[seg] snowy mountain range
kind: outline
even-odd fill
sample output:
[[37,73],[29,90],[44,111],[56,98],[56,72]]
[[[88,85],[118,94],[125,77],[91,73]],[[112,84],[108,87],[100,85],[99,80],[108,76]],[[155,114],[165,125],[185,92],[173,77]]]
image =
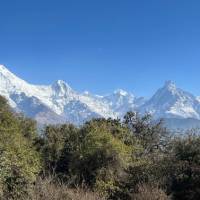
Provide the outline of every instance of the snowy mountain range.
[[108,95],[102,96],[90,94],[89,92],[79,93],[71,88],[68,84],[63,81],[59,80],[52,84],[47,86],[41,85],[32,85],[21,79],[8,70],[5,66],[0,65],[0,95],[6,97],[9,103],[17,112],[21,112],[28,116],[37,120],[40,124],[59,123],[69,122],[76,124],[80,124],[94,117],[117,118],[122,118],[127,111],[136,111],[142,114],[150,112],[155,119],[164,118],[170,127],[182,128],[182,126],[188,124],[186,127],[193,127],[197,126],[200,127],[200,98],[193,95],[181,89],[177,88],[173,82],[169,81],[153,95],[149,100],[142,97],[137,97],[130,93],[123,90],[117,90]]

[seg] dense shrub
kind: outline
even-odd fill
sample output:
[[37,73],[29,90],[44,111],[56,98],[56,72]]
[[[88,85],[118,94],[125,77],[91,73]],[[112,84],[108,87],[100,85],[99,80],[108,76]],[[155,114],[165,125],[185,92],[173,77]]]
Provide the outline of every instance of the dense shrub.
[[[134,146],[126,144],[122,139],[119,139],[123,134],[119,129],[115,130],[114,124],[111,131],[107,126],[108,126],[106,121],[102,122],[97,120],[98,121],[92,121],[84,126],[81,130],[82,133],[84,133],[84,138],[83,138],[80,150],[80,161],[78,169],[79,169],[80,177],[83,177],[83,180],[90,185],[94,187],[103,192],[107,192],[107,191],[111,192],[117,189],[116,182],[124,176],[126,176],[125,171],[134,159],[133,154],[134,156]],[[112,133],[115,132],[115,134]]]
[[68,169],[68,167],[64,168],[66,167],[62,166],[68,164],[60,161],[64,158],[61,156],[68,157],[68,155],[63,155],[64,151],[63,153],[65,147],[72,150],[73,148],[77,146],[78,134],[78,129],[74,126],[70,124],[66,124],[64,125],[56,125],[58,126],[51,125],[47,126],[44,131],[43,136],[40,140],[39,144],[41,145],[40,147],[40,151],[42,152],[44,163],[44,170],[48,172],[60,172]]
[[185,136],[182,138],[177,138],[172,142],[171,153],[170,153],[168,158],[167,158],[164,163],[166,167],[167,166],[165,171],[168,173],[167,176],[168,180],[169,190],[172,193],[173,199],[191,200],[195,200],[200,198],[200,138],[199,136],[191,135],[187,135],[189,136]]
[[[14,114],[8,106],[6,101],[2,98],[0,98],[0,135],[1,133],[0,142],[0,175],[1,191],[1,195],[5,198],[20,198],[21,193],[26,193],[30,184],[34,182],[40,170],[40,157],[38,152],[36,152],[29,139],[31,138],[26,138],[25,133],[24,124],[22,127],[21,118]],[[29,131],[27,129],[27,136]]]
[[160,153],[165,151],[167,146],[168,146],[170,135],[168,130],[163,126],[163,120],[155,121],[152,119],[151,115],[148,114],[141,117],[140,117],[138,113],[130,112],[128,112],[124,117],[124,123],[135,137],[138,138],[144,149],[143,151],[143,155],[147,155],[148,156],[156,154],[156,155]]
[[53,169],[57,176],[69,184],[75,185],[84,183],[95,190],[108,195],[112,194],[114,191],[119,190],[117,183],[126,178],[126,170],[130,165],[137,164],[136,153],[141,150],[141,146],[139,146],[137,140],[123,124],[121,124],[119,120],[115,120],[95,119],[87,123],[79,129],[75,128],[73,125],[51,126],[46,127],[44,134],[44,139],[45,141],[42,150],[45,162],[45,165]]

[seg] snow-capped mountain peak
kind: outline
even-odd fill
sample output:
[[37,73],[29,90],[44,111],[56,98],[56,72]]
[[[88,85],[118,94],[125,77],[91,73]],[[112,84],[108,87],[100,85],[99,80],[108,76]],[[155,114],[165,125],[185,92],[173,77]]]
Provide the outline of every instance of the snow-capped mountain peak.
[[74,93],[74,92],[70,86],[64,81],[63,80],[60,80],[56,81],[53,85],[52,83],[52,87],[51,85],[52,89],[56,95],[57,94],[59,96],[64,96],[72,94],[70,93]]
[[4,65],[0,65],[0,80],[2,85],[1,85],[0,89],[5,88],[3,89],[7,88],[7,90],[12,89],[16,87],[22,87],[27,84],[26,83],[25,81],[19,78],[8,70]]
[[7,74],[5,73],[9,74],[12,74],[4,65],[0,64],[0,73],[4,74],[2,73]]
[[4,66],[0,64],[0,95],[5,96],[12,107],[16,110],[25,113],[27,116],[32,117],[39,121],[39,123],[56,123],[71,122],[77,124],[82,123],[94,117],[117,118],[122,118],[127,111],[137,111],[141,113],[145,113],[147,112],[152,114],[154,118],[185,119],[190,118],[198,120],[200,119],[200,97],[197,97],[177,87],[172,81],[168,81],[148,100],[146,100],[142,97],[137,97],[131,93],[121,89],[116,90],[112,93],[104,96],[94,95],[88,91],[86,92],[80,93],[72,89],[65,81],[59,80],[50,85],[36,85],[30,84],[15,75]]
[[1,64],[0,65],[0,73],[7,72],[9,72],[5,66]]
[[166,81],[164,87],[165,88],[170,91],[173,92],[175,92],[177,88],[175,83],[173,81],[169,80],[170,81]]
[[[51,118],[52,115],[56,122],[61,121],[66,121],[76,123],[80,123],[93,117],[118,117],[110,108],[106,103],[101,100],[103,99],[88,93],[88,95],[80,94],[72,89],[65,81],[59,80],[55,82],[49,86],[34,85],[30,84],[23,80],[19,78],[9,71],[5,66],[1,65],[0,68],[0,95],[5,96],[8,100],[11,106],[18,111],[26,113],[28,116],[30,112],[31,113],[35,113],[35,119],[39,114],[39,119],[45,121],[45,122],[49,120],[44,119],[44,116]],[[51,112],[51,116],[46,116],[46,114]],[[33,114],[29,115],[33,118]],[[46,113],[40,113],[46,111]],[[50,121],[52,122],[52,118]]]
[[169,81],[165,83],[164,87],[160,88],[153,96],[150,100],[149,100],[141,107],[142,113],[147,112],[151,113],[154,117],[158,118],[163,117],[168,118],[172,117],[185,118],[191,118],[200,119],[200,107],[199,103],[196,99],[196,97],[191,94],[190,93],[176,87],[176,86],[173,82]]
[[57,80],[53,85],[53,86],[58,87],[65,90],[67,89],[68,90],[73,90],[71,88],[65,81],[61,80]]
[[128,92],[122,89],[118,89],[114,91],[115,96],[116,95],[123,96],[127,96],[128,94]]
[[116,90],[111,94],[104,96],[103,99],[117,115],[119,117],[123,117],[126,112],[131,110],[135,110],[135,109],[137,106],[135,100],[135,96],[131,93],[128,92],[121,89],[117,89],[119,90]]

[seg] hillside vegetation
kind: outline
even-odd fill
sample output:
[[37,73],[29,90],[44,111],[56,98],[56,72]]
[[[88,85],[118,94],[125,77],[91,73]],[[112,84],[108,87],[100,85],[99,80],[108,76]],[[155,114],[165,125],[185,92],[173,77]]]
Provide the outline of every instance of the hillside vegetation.
[[82,127],[77,127],[71,124],[53,125],[49,125],[43,128],[42,133],[38,132],[36,122],[21,115],[14,113],[8,105],[4,98],[0,96],[0,199],[11,200],[94,200],[107,199],[116,200],[118,199],[127,200],[197,200],[200,196],[200,138],[194,131],[182,136],[177,137],[171,135],[163,126],[161,121],[154,123],[149,115],[141,117],[134,113],[130,112],[126,114],[123,121],[110,119],[94,119],[85,123]]

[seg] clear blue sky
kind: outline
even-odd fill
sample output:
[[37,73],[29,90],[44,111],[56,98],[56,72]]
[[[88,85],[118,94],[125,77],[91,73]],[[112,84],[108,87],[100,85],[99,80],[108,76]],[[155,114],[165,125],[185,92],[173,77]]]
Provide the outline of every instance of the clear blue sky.
[[62,79],[66,81],[75,89],[79,91],[88,90],[92,92],[101,94],[110,92],[117,88],[125,89],[139,95],[149,96],[167,80],[171,80],[176,81],[177,85],[200,96],[200,0],[194,0],[82,0],[1,0],[0,11],[0,63],[5,65],[11,70],[24,79],[32,83],[48,84],[58,79]]

